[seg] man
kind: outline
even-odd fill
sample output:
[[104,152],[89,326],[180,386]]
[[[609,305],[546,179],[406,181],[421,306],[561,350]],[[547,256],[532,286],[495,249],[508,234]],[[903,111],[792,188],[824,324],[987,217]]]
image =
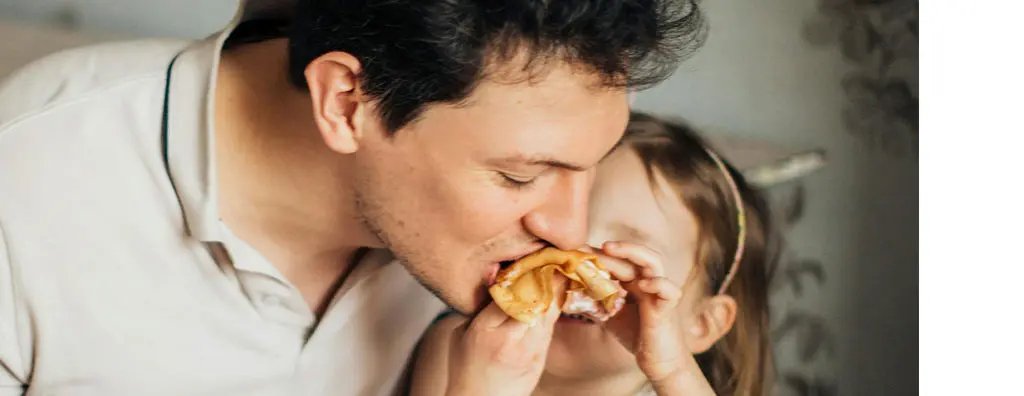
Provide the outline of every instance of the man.
[[288,23],[249,10],[219,34],[198,42],[154,41],[114,44],[74,50],[49,57],[14,75],[0,90],[0,382],[0,393],[15,394],[378,394],[390,391],[419,335],[443,306],[417,283],[460,312],[475,313],[487,302],[483,286],[499,265],[549,244],[571,250],[583,244],[592,167],[617,143],[627,119],[626,87],[642,87],[661,80],[674,69],[681,48],[700,40],[699,18],[692,4],[650,1],[318,1],[300,1]]

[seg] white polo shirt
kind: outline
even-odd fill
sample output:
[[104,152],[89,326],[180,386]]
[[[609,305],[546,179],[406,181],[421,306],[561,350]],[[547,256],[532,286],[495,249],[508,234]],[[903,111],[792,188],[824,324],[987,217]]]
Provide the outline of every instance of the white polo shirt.
[[419,338],[443,306],[384,251],[371,251],[352,271],[318,324],[299,292],[267,260],[223,225],[217,211],[212,111],[215,74],[222,44],[235,23],[223,32],[196,43],[174,40],[115,43],[66,51],[31,64],[0,84],[0,395],[320,395],[373,395],[390,394]]

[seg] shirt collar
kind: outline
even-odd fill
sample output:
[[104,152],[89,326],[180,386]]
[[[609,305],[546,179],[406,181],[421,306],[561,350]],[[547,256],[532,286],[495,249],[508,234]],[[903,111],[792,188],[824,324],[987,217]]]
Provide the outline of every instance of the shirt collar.
[[235,15],[224,29],[185,48],[175,59],[169,70],[166,103],[166,141],[167,167],[184,213],[187,232],[193,237],[206,242],[219,241],[223,239],[217,201],[217,172],[215,155],[214,104],[217,72],[223,44],[240,22],[246,19],[246,1],[239,2]]

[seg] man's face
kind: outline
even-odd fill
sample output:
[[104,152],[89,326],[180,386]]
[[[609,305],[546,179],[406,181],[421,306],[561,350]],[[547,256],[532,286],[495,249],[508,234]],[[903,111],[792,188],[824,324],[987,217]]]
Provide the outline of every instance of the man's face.
[[554,68],[539,80],[510,83],[484,80],[464,103],[457,105],[432,105],[416,121],[389,136],[376,121],[362,128],[364,135],[355,156],[355,193],[362,220],[405,265],[414,276],[452,307],[464,313],[476,312],[487,301],[486,286],[501,262],[514,260],[548,244],[565,249],[576,249],[586,241],[588,198],[595,164],[619,141],[629,116],[625,91],[600,89],[593,77],[565,65]]

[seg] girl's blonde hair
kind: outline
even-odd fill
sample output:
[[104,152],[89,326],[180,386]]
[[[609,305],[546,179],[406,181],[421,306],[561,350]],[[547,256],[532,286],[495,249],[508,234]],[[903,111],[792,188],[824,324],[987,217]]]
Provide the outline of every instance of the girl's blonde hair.
[[[738,309],[734,327],[709,350],[696,357],[703,372],[718,395],[766,395],[771,384],[772,362],[769,336],[768,284],[777,262],[778,242],[770,231],[769,209],[760,192],[747,184],[741,174],[726,163],[724,169],[718,165],[703,140],[684,123],[667,121],[646,114],[633,112],[622,144],[636,152],[644,163],[650,181],[655,184],[655,170],[668,181],[686,207],[694,213],[699,226],[697,260],[708,295],[714,294],[725,281],[739,245],[740,221],[745,217],[745,248],[731,283],[726,285],[724,292],[736,300]],[[729,171],[743,202],[737,202],[724,171]],[[739,205],[743,205],[746,216],[737,216]]]

